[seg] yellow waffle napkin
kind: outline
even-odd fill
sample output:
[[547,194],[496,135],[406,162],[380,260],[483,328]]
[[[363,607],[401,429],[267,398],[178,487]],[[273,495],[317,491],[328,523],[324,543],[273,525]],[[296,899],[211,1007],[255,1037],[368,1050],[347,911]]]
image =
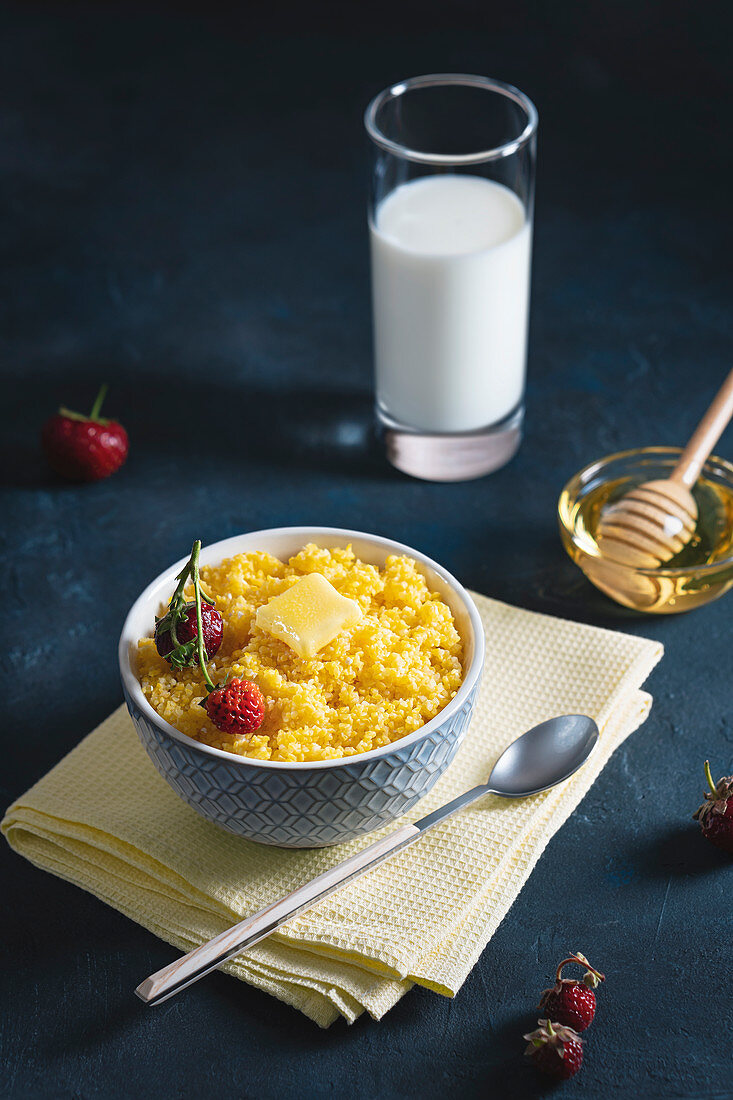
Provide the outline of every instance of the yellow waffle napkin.
[[[663,653],[660,643],[528,612],[476,595],[488,642],[484,678],[473,721],[454,762],[432,790],[404,820],[414,820],[485,779],[495,759],[511,740],[533,725],[556,714],[579,712],[594,716],[602,732],[598,747],[584,767],[566,783],[544,794],[514,802],[490,796],[434,830],[395,858],[348,886],[224,967],[232,974],[290,1004],[325,1028],[341,1015],[351,1022],[365,1010],[378,1019],[416,982],[448,996],[454,996],[521,889],[549,840],[579,803],[617,746],[646,719],[652,699],[638,689]],[[8,810],[1,828],[13,848],[37,865],[88,890],[179,949],[187,950],[283,895],[391,829],[335,848],[295,851],[265,847],[236,838],[204,820],[178,798],[158,774],[138,740],[124,707],[117,710]]]

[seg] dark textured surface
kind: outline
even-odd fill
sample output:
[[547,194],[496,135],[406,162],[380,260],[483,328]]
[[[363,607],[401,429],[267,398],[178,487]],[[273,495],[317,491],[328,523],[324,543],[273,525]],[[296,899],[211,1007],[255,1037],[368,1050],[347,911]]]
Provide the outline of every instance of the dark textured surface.
[[[301,522],[349,525],[397,537],[441,560],[468,585],[516,604],[660,638],[667,654],[648,684],[656,699],[650,721],[619,751],[547,853],[455,1001],[414,989],[379,1025],[368,1019],[324,1032],[268,997],[218,974],[160,1009],[147,1011],[131,996],[136,982],[171,958],[170,948],[91,897],[30,867],[2,846],[2,1096],[511,1097],[544,1093],[519,1054],[536,997],[565,949],[581,949],[609,974],[581,1073],[564,1090],[591,1097],[730,1098],[732,867],[699,840],[690,815],[700,798],[705,755],[719,772],[732,766],[730,598],[685,617],[637,620],[597,595],[563,556],[553,518],[558,490],[581,463],[627,445],[682,442],[731,362],[730,21],[721,2],[451,4],[301,5],[232,15],[207,7],[5,5],[0,12],[0,173],[4,475],[10,485],[2,507],[5,635],[2,797],[7,805],[121,701],[114,647],[124,613],[145,582],[185,551],[195,532],[208,542],[254,527]],[[393,79],[436,69],[486,72],[518,83],[540,106],[541,128],[527,438],[514,463],[490,479],[458,486],[417,484],[389,470],[370,437],[370,364],[361,110],[369,95]],[[36,446],[40,423],[56,404],[88,405],[100,380],[110,381],[109,410],[128,426],[132,452],[127,466],[107,483],[75,489],[47,476]],[[718,448],[731,457],[730,431]]]

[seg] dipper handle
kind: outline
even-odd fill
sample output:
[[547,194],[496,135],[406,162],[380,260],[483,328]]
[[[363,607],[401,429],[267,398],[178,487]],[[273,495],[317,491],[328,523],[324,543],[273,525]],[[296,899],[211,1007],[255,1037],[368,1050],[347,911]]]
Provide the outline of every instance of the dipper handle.
[[681,455],[669,479],[691,488],[698,479],[702,467],[733,415],[733,369],[732,369]]

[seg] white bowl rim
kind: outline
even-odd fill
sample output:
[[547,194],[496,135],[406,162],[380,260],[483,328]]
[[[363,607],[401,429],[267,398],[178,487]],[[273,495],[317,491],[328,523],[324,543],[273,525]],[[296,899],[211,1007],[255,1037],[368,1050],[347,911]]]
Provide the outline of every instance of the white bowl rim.
[[434,718],[409,735],[376,749],[364,753],[323,761],[272,761],[241,756],[207,745],[188,736],[160,717],[144,695],[140,683],[131,666],[130,653],[132,638],[130,625],[139,605],[148,599],[153,589],[166,582],[172,582],[188,560],[188,555],[180,559],[150,582],[134,602],[125,619],[118,645],[118,654],[120,673],[124,687],[145,718],[188,749],[194,748],[209,756],[243,768],[253,767],[277,770],[318,770],[350,766],[389,755],[421,740],[449,719],[463,707],[480,677],[484,665],[485,642],[483,626],[476,604],[463,586],[447,570],[432,559],[407,545],[389,538],[355,530],[330,527],[288,526],[244,532],[205,546],[207,554],[222,549],[221,560],[238,552],[234,547],[244,537],[303,536],[303,546],[313,538],[335,537],[365,540],[386,548],[391,552],[407,555],[437,573],[465,605],[473,631],[474,651],[472,660],[456,695]]

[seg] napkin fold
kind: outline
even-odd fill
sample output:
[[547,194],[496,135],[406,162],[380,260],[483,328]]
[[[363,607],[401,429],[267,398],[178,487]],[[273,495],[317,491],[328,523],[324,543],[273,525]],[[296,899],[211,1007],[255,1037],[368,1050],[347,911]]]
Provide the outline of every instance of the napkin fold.
[[[416,982],[450,997],[456,993],[517,896],[547,844],[586,793],[615,749],[646,719],[652,700],[639,688],[664,651],[657,642],[521,610],[474,594],[485,628],[487,645],[484,678],[473,720],[456,758],[429,794],[403,820],[414,820],[487,778],[495,759],[513,738],[540,721],[560,713],[586,713],[595,718],[602,733],[597,748],[581,770],[559,787],[529,799],[509,801],[489,796],[434,830],[386,863],[346,887],[225,966],[226,971],[297,1008],[323,1028],[341,1016],[352,1022],[364,1011],[379,1020]],[[333,849],[279,850],[238,839],[204,820],[178,798],[159,775],[141,745],[124,708],[118,709],[9,808],[0,828],[12,847],[35,864],[89,891],[184,952],[322,872],[394,827]]]

